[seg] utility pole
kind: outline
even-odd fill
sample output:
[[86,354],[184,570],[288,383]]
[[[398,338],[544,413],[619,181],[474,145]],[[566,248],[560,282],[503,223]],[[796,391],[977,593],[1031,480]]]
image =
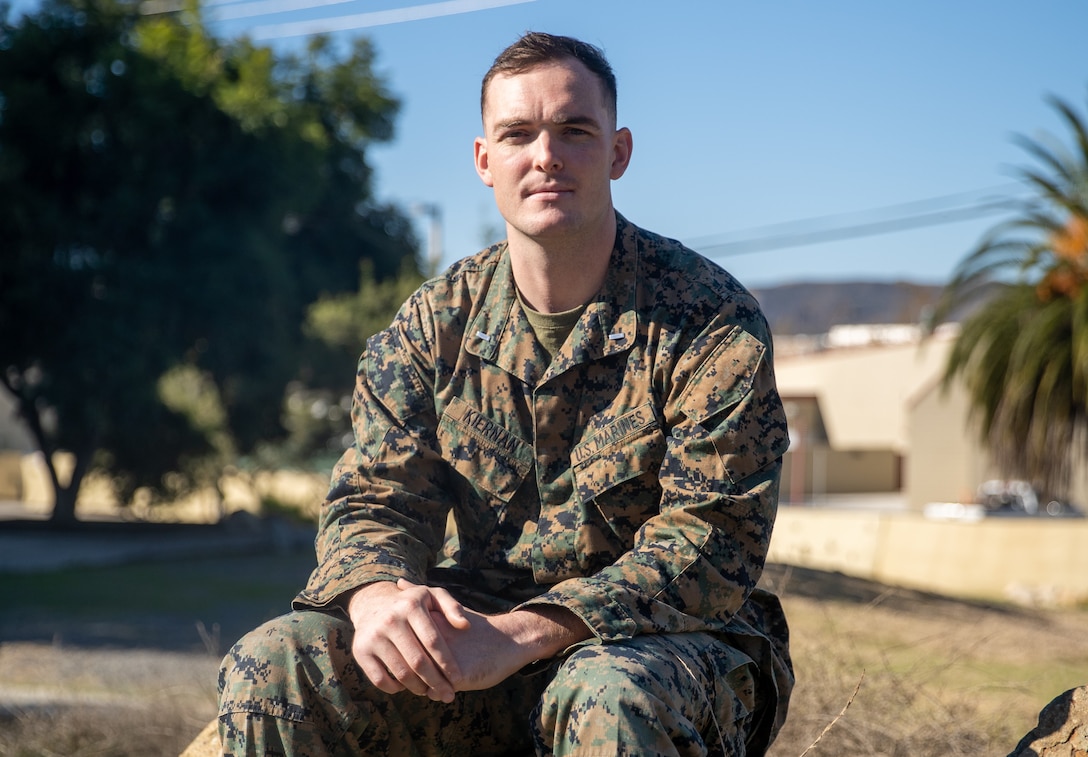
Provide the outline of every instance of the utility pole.
[[426,273],[428,277],[436,274],[441,263],[443,253],[442,246],[442,215],[440,206],[435,203],[416,203],[410,208],[414,214],[428,217],[428,230],[426,252],[425,257]]

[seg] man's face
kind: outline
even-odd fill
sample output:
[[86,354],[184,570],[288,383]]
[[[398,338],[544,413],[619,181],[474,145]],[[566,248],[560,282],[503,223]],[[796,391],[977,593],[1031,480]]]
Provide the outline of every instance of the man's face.
[[483,182],[494,189],[497,206],[506,221],[510,237],[519,235],[543,242],[550,239],[575,239],[580,232],[613,221],[610,182],[624,174],[630,158],[632,144],[629,130],[615,128],[615,115],[608,110],[600,81],[581,62],[571,59],[540,65],[520,74],[495,76],[487,87],[483,117],[485,136],[475,140],[475,166]]

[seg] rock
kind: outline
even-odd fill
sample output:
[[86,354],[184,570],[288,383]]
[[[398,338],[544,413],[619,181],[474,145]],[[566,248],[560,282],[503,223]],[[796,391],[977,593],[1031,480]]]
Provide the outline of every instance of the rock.
[[1025,736],[1008,757],[1088,757],[1088,686],[1083,686],[1065,692],[1048,704],[1041,712],[1036,727]]
[[213,719],[187,747],[179,757],[220,757],[222,752],[218,736],[218,719]]

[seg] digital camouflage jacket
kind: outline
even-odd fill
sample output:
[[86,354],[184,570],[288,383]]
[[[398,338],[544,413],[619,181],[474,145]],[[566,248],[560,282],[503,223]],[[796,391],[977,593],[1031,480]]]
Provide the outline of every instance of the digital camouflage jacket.
[[[724,270],[672,240],[651,234],[620,218],[606,282],[550,363],[518,301],[505,242],[456,263],[445,274],[426,283],[405,303],[389,328],[371,337],[359,365],[353,411],[355,442],[338,463],[322,513],[317,541],[318,565],[295,607],[323,607],[360,584],[401,578],[446,586],[470,606],[483,612],[507,609],[520,603],[561,605],[579,616],[602,643],[642,634],[711,631],[724,636],[755,660],[780,700],[774,726],[781,724],[792,681],[784,620],[776,598],[755,587],[763,568],[776,512],[781,459],[788,443],[786,420],[775,385],[769,329],[755,299]],[[449,512],[456,526],[456,540],[446,540]]]

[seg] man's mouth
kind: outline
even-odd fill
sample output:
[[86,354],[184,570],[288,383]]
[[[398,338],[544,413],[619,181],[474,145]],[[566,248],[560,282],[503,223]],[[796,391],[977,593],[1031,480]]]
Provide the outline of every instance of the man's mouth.
[[557,186],[555,187],[542,187],[534,189],[529,192],[529,196],[539,199],[548,200],[557,199],[572,192],[571,188]]

